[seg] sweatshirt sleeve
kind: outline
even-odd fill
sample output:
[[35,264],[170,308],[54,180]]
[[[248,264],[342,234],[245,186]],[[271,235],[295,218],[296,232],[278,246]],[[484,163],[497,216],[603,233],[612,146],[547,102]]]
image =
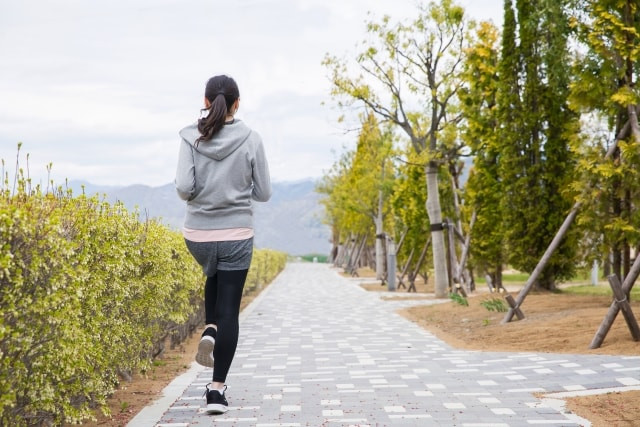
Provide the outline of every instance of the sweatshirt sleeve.
[[193,156],[193,147],[186,141],[182,139],[179,152],[177,169],[175,181],[175,187],[180,198],[187,201],[193,198],[195,191],[195,166]]
[[272,192],[269,170],[263,145],[261,139],[258,139],[257,141],[252,173],[253,186],[252,195],[253,200],[261,202],[265,202],[270,199]]

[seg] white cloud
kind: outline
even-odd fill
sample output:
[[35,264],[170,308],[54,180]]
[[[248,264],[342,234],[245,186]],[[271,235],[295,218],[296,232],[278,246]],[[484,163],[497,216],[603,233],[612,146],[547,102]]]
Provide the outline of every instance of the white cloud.
[[[327,73],[320,63],[327,52],[342,56],[354,53],[356,44],[365,37],[366,12],[371,9],[377,18],[386,13],[402,20],[415,14],[414,0],[240,0],[229,2],[202,0],[117,0],[97,2],[78,0],[54,0],[45,2],[0,0],[0,100],[0,157],[13,164],[18,140],[24,142],[23,152],[29,152],[31,176],[47,179],[44,165],[53,161],[55,180],[84,179],[99,184],[163,184],[173,179],[179,128],[197,119],[207,78],[223,72],[234,77],[240,85],[242,104],[239,116],[263,136],[274,180],[287,180],[320,175],[335,161],[333,152],[338,150],[355,135],[343,136],[334,122],[338,114],[320,102],[329,101]],[[472,13],[485,14],[497,8],[500,17],[502,0],[474,1],[462,1]]]

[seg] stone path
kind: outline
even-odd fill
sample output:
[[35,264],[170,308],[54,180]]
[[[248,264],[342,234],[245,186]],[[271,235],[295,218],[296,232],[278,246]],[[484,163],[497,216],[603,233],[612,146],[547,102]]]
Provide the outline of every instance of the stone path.
[[564,411],[561,400],[535,398],[534,393],[557,393],[616,387],[640,388],[640,357],[624,357],[531,353],[490,353],[457,350],[395,313],[397,308],[426,301],[383,301],[377,294],[362,290],[354,281],[341,277],[327,265],[295,263],[288,265],[260,299],[258,304],[241,324],[240,343],[227,381],[230,410],[222,416],[211,416],[204,413],[203,389],[211,377],[211,370],[202,368],[180,397],[162,415],[156,427],[175,427],[225,425],[252,426],[461,426],[465,427],[545,425],[568,426],[588,425],[587,421]]

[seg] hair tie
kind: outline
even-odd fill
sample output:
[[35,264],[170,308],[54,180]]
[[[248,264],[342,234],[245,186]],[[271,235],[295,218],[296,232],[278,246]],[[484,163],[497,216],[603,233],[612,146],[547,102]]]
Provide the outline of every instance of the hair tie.
[[217,92],[216,91],[216,96],[221,95],[225,96],[226,98],[226,95],[224,91],[222,90]]

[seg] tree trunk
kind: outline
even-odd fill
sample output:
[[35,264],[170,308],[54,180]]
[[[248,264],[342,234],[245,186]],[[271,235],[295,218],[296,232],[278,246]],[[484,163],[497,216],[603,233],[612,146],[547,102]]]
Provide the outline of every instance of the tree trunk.
[[383,192],[379,190],[378,199],[378,205],[377,214],[375,220],[376,233],[375,244],[375,254],[376,276],[376,280],[384,280],[385,267],[384,250],[384,245],[383,215]]
[[441,207],[440,203],[439,194],[437,170],[437,164],[434,162],[429,162],[426,168],[427,192],[427,198],[426,207],[431,227],[431,236],[433,257],[435,298],[447,298],[448,279],[446,255],[446,250],[442,225]]

